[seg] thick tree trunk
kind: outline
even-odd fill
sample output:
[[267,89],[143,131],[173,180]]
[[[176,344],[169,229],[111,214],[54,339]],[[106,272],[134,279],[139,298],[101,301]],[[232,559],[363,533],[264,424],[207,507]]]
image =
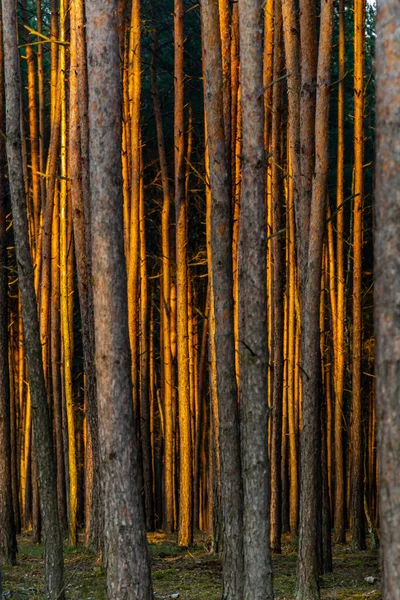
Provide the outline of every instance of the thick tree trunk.
[[96,368],[99,416],[99,436],[101,455],[104,509],[104,528],[107,563],[107,591],[109,600],[151,600],[152,594],[140,484],[139,469],[132,401],[132,384],[128,329],[127,286],[124,253],[122,204],[123,200],[121,164],[121,119],[122,115],[117,0],[106,3],[101,0],[90,0],[86,3],[87,13],[89,100],[92,262],[95,326]]
[[268,443],[268,412],[267,395],[268,351],[266,285],[265,176],[263,96],[261,4],[255,0],[239,0],[239,25],[241,60],[242,152],[242,175],[239,232],[239,332],[241,432],[242,469],[244,496],[244,600],[265,600],[273,598],[272,572],[270,544],[269,474]]
[[243,593],[243,503],[241,475],[239,418],[235,366],[235,347],[233,313],[232,233],[231,202],[229,182],[230,162],[230,149],[226,144],[224,126],[222,61],[219,22],[218,0],[202,0],[203,55],[206,84],[205,89],[205,98],[208,139],[206,141],[209,159],[211,195],[211,225],[212,281],[215,327],[214,340],[215,346],[220,440],[222,525],[223,573],[223,589],[222,598],[228,600],[241,600]]
[[400,256],[399,249],[400,231],[399,166],[400,156],[400,117],[398,109],[398,98],[400,90],[400,5],[394,0],[382,0],[378,6],[377,21],[376,76],[377,95],[376,110],[377,124],[375,230],[375,315],[378,436],[380,499],[380,521],[381,529],[383,596],[385,600],[400,600],[400,473],[398,465],[400,453],[400,423],[399,400],[400,365],[400,317],[399,312]]
[[36,453],[38,464],[41,505],[46,548],[45,553],[46,585],[47,595],[50,600],[64,599],[62,542],[58,518],[56,480],[49,410],[43,372],[41,347],[32,263],[30,254],[25,199],[20,126],[20,92],[19,59],[16,20],[16,6],[13,0],[2,0],[3,16],[5,59],[7,155],[15,240],[23,316],[25,349],[27,360],[30,386],[32,397],[33,419],[36,443]]

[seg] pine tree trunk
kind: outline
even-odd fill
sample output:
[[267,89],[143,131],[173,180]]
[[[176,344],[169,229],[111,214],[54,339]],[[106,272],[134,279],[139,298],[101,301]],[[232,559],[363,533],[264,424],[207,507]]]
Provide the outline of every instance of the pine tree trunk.
[[328,146],[330,82],[333,17],[333,0],[327,0],[322,4],[317,77],[317,86],[315,120],[315,168],[313,183],[310,216],[310,230],[308,243],[306,271],[303,275],[304,286],[302,290],[302,394],[303,422],[301,442],[301,480],[299,542],[299,562],[297,600],[310,600],[319,598],[319,560],[318,551],[320,546],[321,518],[321,467],[320,463],[321,441],[320,398],[321,375],[319,313],[314,300],[320,296],[323,238],[329,165]]
[[239,322],[241,438],[242,470],[244,497],[244,600],[265,600],[273,598],[272,571],[270,547],[269,470],[268,447],[268,419],[269,411],[267,403],[268,367],[268,348],[266,290],[265,174],[262,51],[262,5],[254,0],[239,0],[239,28],[241,63],[240,81],[241,85],[242,131],[242,174],[239,231]]
[[121,156],[122,108],[119,47],[117,0],[107,3],[100,0],[87,0],[87,14],[90,152],[92,268],[95,326],[95,350],[99,419],[99,438],[101,453],[104,517],[105,546],[107,561],[107,591],[109,600],[151,600],[152,594],[142,500],[141,496],[138,458],[132,400],[132,384],[128,322],[127,289],[123,235],[123,201]]
[[374,271],[375,275],[375,312],[378,437],[380,500],[380,516],[382,561],[383,599],[400,600],[400,475],[398,464],[400,453],[400,422],[399,399],[400,362],[399,327],[399,292],[400,274],[399,251],[400,225],[400,204],[399,199],[400,123],[397,100],[400,88],[400,8],[398,3],[392,0],[382,0],[378,7],[376,49],[376,111],[377,141],[375,174],[376,178]]
[[20,100],[19,61],[16,20],[16,6],[12,0],[2,0],[5,59],[7,157],[13,216],[13,221],[23,316],[25,350],[27,358],[30,387],[32,396],[33,416],[36,442],[36,453],[38,462],[40,493],[46,550],[45,551],[45,572],[47,593],[49,600],[64,599],[62,542],[58,519],[56,481],[50,420],[43,370],[39,326],[34,285],[34,278],[29,246],[25,199],[20,126]]
[[[9,365],[8,303],[7,240],[6,235],[6,200],[5,177],[6,168],[5,141],[2,135],[0,141],[0,454],[1,458],[0,463],[0,564],[15,564],[17,547],[15,526],[13,504],[11,452],[10,381]],[[1,10],[0,5],[0,131],[5,131],[4,90],[3,45]]]
[[230,185],[230,149],[226,142],[224,130],[224,81],[222,75],[222,58],[220,36],[218,0],[203,0],[202,8],[203,54],[205,77],[205,105],[208,137],[206,143],[209,159],[211,195],[211,227],[212,281],[215,327],[214,340],[215,346],[220,442],[223,568],[223,589],[222,598],[228,600],[241,599],[243,591],[243,502],[241,478],[239,420],[235,366],[235,347],[233,313],[232,232]]

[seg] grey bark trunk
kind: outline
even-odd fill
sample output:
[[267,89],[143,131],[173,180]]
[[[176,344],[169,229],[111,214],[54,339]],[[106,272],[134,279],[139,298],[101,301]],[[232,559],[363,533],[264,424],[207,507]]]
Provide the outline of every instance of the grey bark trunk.
[[233,311],[232,235],[231,200],[229,181],[230,159],[230,149],[226,147],[224,129],[222,63],[218,0],[202,0],[203,55],[206,83],[205,94],[206,114],[208,138],[205,143],[209,154],[211,197],[211,226],[212,278],[215,324],[215,342],[218,406],[220,439],[222,531],[223,569],[223,589],[222,598],[228,600],[241,600],[243,596],[243,497],[241,475],[239,418],[235,365],[235,349]]
[[110,600],[151,600],[152,592],[142,501],[139,486],[139,467],[133,413],[130,350],[128,331],[127,286],[123,240],[121,153],[121,91],[117,1],[89,0],[86,4],[87,13],[89,104],[92,267],[95,328],[95,349],[99,425],[104,511],[105,552],[107,559],[107,593]]
[[24,331],[24,340],[31,394],[33,423],[36,443],[36,456],[38,464],[41,508],[44,527],[45,547],[45,572],[47,597],[52,600],[64,599],[63,582],[63,566],[62,543],[58,517],[56,479],[49,409],[43,371],[41,345],[32,266],[29,244],[24,185],[20,121],[20,90],[19,57],[16,16],[16,4],[11,0],[2,0],[5,61],[6,100],[6,144],[14,230]]
[[262,59],[263,54],[262,25],[262,6],[257,0],[239,0],[239,30],[241,62],[242,152],[242,179],[239,230],[239,330],[241,433],[242,469],[244,496],[244,600],[267,600],[273,598],[272,572],[270,545],[269,477],[268,438],[268,420],[269,412],[267,400],[268,344],[267,327],[266,282],[265,179],[263,84]]
[[377,95],[376,110],[377,123],[375,233],[375,312],[378,433],[378,450],[380,478],[380,516],[381,532],[383,596],[385,600],[400,600],[400,471],[398,467],[400,452],[400,414],[399,409],[400,357],[400,320],[399,305],[400,283],[400,217],[399,172],[398,167],[400,159],[400,117],[398,109],[398,99],[400,88],[400,5],[394,0],[383,0],[378,4],[377,23],[376,72]]
[[[6,165],[5,154],[5,142],[3,136],[0,136],[0,458],[0,561],[4,564],[15,564],[17,548],[13,504],[11,469],[11,440],[10,435],[11,431],[10,408],[10,381],[8,351],[8,293],[6,219],[6,201],[5,178]],[[0,131],[5,131],[4,122],[5,118],[4,109],[4,82],[1,10],[0,5]]]

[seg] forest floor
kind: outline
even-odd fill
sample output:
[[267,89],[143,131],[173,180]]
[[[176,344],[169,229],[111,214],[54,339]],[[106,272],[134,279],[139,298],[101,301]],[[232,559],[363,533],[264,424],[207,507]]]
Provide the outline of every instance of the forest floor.
[[[177,546],[175,537],[159,533],[149,535],[154,590],[156,599],[203,600],[219,600],[221,593],[221,568],[220,561],[210,553],[207,539],[203,536],[196,536],[195,543],[189,550],[182,550]],[[352,552],[349,546],[335,545],[334,550],[334,573],[321,577],[321,598],[327,600],[362,599],[367,598],[374,600],[380,599],[379,556],[377,551]],[[43,600],[43,546],[33,544],[29,535],[24,535],[19,538],[18,566],[4,568],[4,598],[16,600]],[[73,548],[65,547],[65,580],[68,600],[105,600],[105,573],[97,558],[82,547]],[[274,556],[274,580],[275,598],[282,600],[292,600],[294,596],[297,557],[293,543],[286,539],[283,552],[282,556]]]

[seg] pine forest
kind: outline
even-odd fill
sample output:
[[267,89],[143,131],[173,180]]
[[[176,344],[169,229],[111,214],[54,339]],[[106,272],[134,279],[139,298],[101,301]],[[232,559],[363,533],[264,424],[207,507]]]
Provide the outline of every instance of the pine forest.
[[239,600],[400,599],[400,4],[393,0],[287,0],[0,0],[0,599],[96,600]]

